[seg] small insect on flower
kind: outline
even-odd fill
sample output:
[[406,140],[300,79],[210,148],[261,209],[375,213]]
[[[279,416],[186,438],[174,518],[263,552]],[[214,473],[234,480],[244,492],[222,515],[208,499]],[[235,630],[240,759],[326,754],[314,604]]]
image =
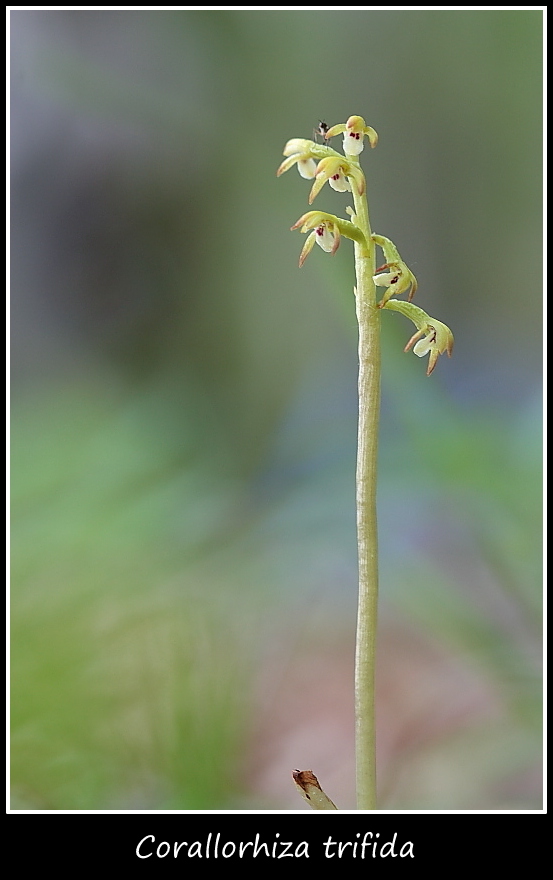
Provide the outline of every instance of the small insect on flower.
[[330,127],[326,122],[319,120],[318,126],[313,130],[314,140],[318,142],[319,135],[322,139],[322,143],[325,144],[325,134],[329,131]]

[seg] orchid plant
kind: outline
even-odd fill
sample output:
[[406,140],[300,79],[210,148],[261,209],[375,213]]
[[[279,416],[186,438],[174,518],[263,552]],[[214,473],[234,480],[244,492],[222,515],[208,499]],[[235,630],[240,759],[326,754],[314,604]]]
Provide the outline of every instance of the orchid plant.
[[[399,312],[415,323],[416,331],[404,347],[419,357],[429,355],[427,375],[431,374],[440,355],[446,352],[451,357],[454,336],[447,326],[429,315],[411,302],[417,290],[417,281],[391,240],[371,232],[364,174],[358,161],[366,137],[372,149],[377,145],[378,135],[360,116],[352,116],[344,123],[328,127],[322,123],[319,129],[326,140],[343,134],[343,155],[326,145],[295,137],[286,143],[283,153],[285,157],[277,171],[277,177],[296,165],[301,177],[314,180],[308,199],[310,206],[327,182],[335,191],[352,193],[353,207],[345,208],[350,220],[315,210],[304,213],[290,229],[309,233],[301,252],[299,262],[301,268],[316,243],[326,253],[334,255],[344,237],[354,241],[356,283],[354,292],[359,330],[359,371],[358,382],[359,408],[356,486],[359,586],[355,672],[356,753],[356,776],[357,806],[358,810],[375,810],[377,805],[376,794],[375,660],[378,587],[377,520],[376,515],[377,453],[380,397],[380,317],[383,310]],[[294,771],[294,780],[302,795],[314,809],[337,809],[322,789],[312,771]],[[377,246],[381,248],[385,262],[377,268],[375,256]],[[376,287],[385,289],[381,299],[377,300]],[[406,293],[407,300],[395,299]]]

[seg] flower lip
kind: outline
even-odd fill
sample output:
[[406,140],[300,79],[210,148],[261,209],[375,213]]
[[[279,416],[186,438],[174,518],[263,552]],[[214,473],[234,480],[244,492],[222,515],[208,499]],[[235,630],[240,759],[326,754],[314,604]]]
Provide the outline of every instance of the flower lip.
[[328,182],[331,187],[336,191],[341,192],[351,192],[351,187],[347,179],[340,169],[336,174],[332,175],[328,178]]
[[335,230],[333,224],[325,222],[323,222],[315,229],[316,241],[325,252],[334,254],[339,246],[339,231]]
[[388,287],[398,282],[399,276],[397,272],[390,272],[386,273],[381,271],[382,268],[376,271],[380,273],[373,276],[373,280],[376,285],[380,286]]
[[312,179],[315,177],[316,169],[316,163],[314,159],[310,157],[305,158],[304,157],[297,159],[297,165],[298,171],[303,178],[308,179]]

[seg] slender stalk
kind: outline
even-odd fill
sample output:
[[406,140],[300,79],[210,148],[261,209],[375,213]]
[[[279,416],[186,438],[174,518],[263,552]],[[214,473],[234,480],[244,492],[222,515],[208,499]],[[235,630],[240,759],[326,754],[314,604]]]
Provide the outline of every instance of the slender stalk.
[[[372,147],[376,146],[378,135],[361,117],[355,115],[332,127],[321,121],[318,129],[327,140],[343,133],[344,157],[333,149],[302,138],[288,140],[282,153],[286,157],[277,170],[278,177],[297,163],[301,177],[315,179],[308,198],[311,205],[327,181],[338,191],[345,192],[351,188],[355,209],[347,208],[351,221],[320,211],[307,211],[290,229],[309,234],[300,253],[300,268],[316,243],[327,253],[335,254],[342,236],[354,241],[356,281],[356,306],[359,329],[359,375],[358,379],[359,411],[356,486],[359,586],[355,674],[356,760],[357,809],[376,810],[376,771],[375,673],[378,588],[378,561],[376,505],[378,437],[380,402],[380,315],[382,309],[400,312],[413,322],[417,330],[405,347],[419,357],[429,356],[427,375],[431,374],[440,355],[446,352],[451,356],[454,340],[450,328],[410,302],[418,288],[416,278],[402,259],[395,244],[383,235],[372,236],[366,194],[366,183],[358,158],[363,148],[363,138],[367,137]],[[334,809],[334,805],[322,791],[312,771],[294,771],[294,779],[314,809]],[[375,245],[383,250],[386,262],[376,276],[377,286],[386,288],[378,309],[374,278],[376,274]],[[402,294],[408,294],[407,302],[394,298]]]
[[372,241],[366,196],[359,196],[352,186],[358,225],[364,233],[369,247],[355,243],[356,305],[359,328],[359,374],[358,381],[359,409],[356,484],[359,585],[355,672],[356,768],[357,808],[361,810],[376,810],[376,753],[375,682],[378,575],[377,521],[376,512],[377,464],[381,364],[380,353],[380,311],[376,306],[376,293],[373,277],[375,270],[375,247]]

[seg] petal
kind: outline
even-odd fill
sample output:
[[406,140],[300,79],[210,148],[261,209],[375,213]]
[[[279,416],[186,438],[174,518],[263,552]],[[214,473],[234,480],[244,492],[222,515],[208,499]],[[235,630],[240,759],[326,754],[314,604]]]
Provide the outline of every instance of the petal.
[[321,221],[319,214],[322,212],[311,211],[304,214],[300,217],[290,229],[293,231],[299,227],[303,227],[300,231],[305,232],[309,229],[315,228]]
[[365,178],[363,173],[360,168],[354,165],[348,163],[347,176],[355,181],[357,189],[359,195],[363,195],[365,191]]
[[397,279],[397,272],[388,272],[373,276],[373,280],[375,285],[383,287],[389,287],[392,283],[394,279]]
[[325,224],[321,224],[315,231],[316,239],[317,244],[327,253],[331,253],[335,248],[335,237],[333,232]]
[[342,192],[351,192],[351,187],[347,179],[342,173],[333,176],[328,179],[329,184],[335,191]]
[[347,173],[346,169],[349,168],[349,164],[338,154],[333,155],[328,155],[321,159],[317,167],[317,174],[324,174],[327,178],[338,173]]
[[298,159],[297,165],[299,173],[303,178],[307,179],[311,179],[315,177],[316,170],[317,164],[313,158],[309,157],[310,158],[304,158]]
[[413,353],[419,357],[423,357],[427,355],[432,349],[433,345],[428,343],[423,339],[418,342],[413,348]]
[[315,146],[314,141],[300,138],[293,138],[288,141],[285,146],[283,152],[283,156],[290,156],[295,153],[300,154],[309,155],[310,151]]
[[323,187],[327,179],[327,175],[323,172],[319,172],[316,176],[315,181],[313,185],[307,202],[311,205],[314,200],[320,191]]
[[365,120],[361,116],[357,116],[353,115],[355,116],[350,116],[346,122],[346,130],[361,133],[363,132],[366,126]]
[[[310,229],[314,229],[318,226],[326,222],[336,225],[338,223],[338,219],[333,215],[320,211],[309,211],[301,216],[291,228],[292,231],[302,226],[301,232],[305,232]],[[347,223],[347,221],[342,222]]]
[[433,349],[437,349],[435,341],[435,331],[432,329],[424,338],[419,340],[413,347],[413,353],[419,357],[424,357]]
[[302,267],[307,257],[311,251],[315,243],[316,237],[316,233],[313,231],[307,238],[300,254],[299,263],[299,267]]
[[453,349],[454,337],[448,326],[434,319],[432,325],[434,329],[437,347],[439,354],[441,354],[446,351],[450,357]]
[[343,138],[343,147],[346,155],[355,156],[359,155],[364,148],[364,141],[363,134],[358,132],[346,131]]
[[281,162],[277,169],[277,177],[279,177],[287,171],[301,159],[301,153],[294,153],[294,155],[283,161],[285,162]]
[[335,225],[333,229],[334,235],[334,243],[331,251],[331,255],[335,254],[340,244],[341,238],[341,234],[339,228]]
[[369,126],[365,126],[364,133],[368,137],[370,144],[371,148],[373,148],[377,145],[378,139],[378,134],[373,128]]
[[439,352],[435,348],[431,350],[427,371],[426,375],[429,376],[433,371],[435,367],[439,354]]
[[[416,341],[420,339],[424,331],[418,330],[409,340],[404,348],[404,352],[408,352]],[[396,300],[393,300],[392,303],[395,304]],[[387,307],[391,308],[388,302]]]
[[325,138],[329,139],[345,131],[347,125],[343,124],[338,124],[331,127],[326,133]]

